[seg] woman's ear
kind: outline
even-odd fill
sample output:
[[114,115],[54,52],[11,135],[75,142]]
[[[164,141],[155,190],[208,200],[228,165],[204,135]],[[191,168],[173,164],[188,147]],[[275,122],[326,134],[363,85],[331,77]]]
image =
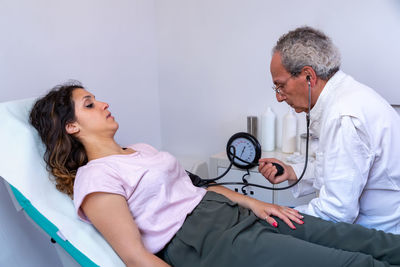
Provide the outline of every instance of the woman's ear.
[[79,132],[79,129],[75,122],[69,122],[71,123],[67,123],[65,127],[67,133],[72,135],[75,134]]

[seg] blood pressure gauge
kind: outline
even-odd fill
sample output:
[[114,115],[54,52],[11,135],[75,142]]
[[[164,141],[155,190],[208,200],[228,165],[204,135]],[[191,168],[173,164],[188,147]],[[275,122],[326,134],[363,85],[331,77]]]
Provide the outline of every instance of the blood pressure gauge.
[[240,132],[233,135],[228,141],[226,149],[227,155],[229,159],[233,164],[235,166],[242,169],[249,169],[258,166],[258,162],[261,156],[261,147],[258,141],[255,137],[250,134],[244,132]]

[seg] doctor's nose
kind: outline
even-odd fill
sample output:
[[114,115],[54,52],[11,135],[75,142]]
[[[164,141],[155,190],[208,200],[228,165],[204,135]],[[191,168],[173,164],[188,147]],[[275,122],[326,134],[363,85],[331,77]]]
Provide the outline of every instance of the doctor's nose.
[[277,101],[280,102],[284,101],[286,98],[284,95],[277,93],[276,96]]

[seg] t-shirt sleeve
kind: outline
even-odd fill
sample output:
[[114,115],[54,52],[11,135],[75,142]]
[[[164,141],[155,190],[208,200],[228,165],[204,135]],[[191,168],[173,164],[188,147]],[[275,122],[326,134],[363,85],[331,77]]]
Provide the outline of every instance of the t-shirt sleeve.
[[116,172],[110,167],[106,165],[102,164],[91,164],[93,165],[81,167],[78,171],[75,179],[74,186],[74,203],[75,209],[79,217],[84,221],[90,223],[90,221],[81,209],[81,205],[86,196],[92,193],[97,192],[101,192],[117,194],[121,195],[127,199],[126,193],[124,189],[122,180],[118,176]]

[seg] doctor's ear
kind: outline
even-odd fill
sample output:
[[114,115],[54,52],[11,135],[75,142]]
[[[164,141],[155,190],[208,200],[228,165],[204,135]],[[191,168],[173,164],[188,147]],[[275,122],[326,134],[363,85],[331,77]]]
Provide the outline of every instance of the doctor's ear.
[[67,123],[65,127],[67,133],[72,135],[78,133],[79,131],[79,129],[77,125],[75,124],[77,123],[71,122],[69,123]]
[[312,85],[316,82],[316,78],[317,78],[315,71],[309,66],[305,66],[302,70],[304,73],[306,80],[306,82]]

